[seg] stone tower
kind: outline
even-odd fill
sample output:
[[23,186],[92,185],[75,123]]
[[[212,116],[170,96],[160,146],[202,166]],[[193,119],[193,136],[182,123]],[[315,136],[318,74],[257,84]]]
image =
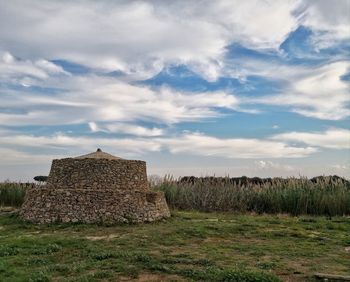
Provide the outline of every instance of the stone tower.
[[25,220],[37,223],[66,222],[83,222],[87,223],[104,222],[139,222],[152,221],[171,216],[163,194],[159,192],[150,191],[147,179],[146,162],[137,160],[127,160],[113,156],[98,149],[96,152],[78,157],[53,160],[46,186],[29,188],[19,215]]

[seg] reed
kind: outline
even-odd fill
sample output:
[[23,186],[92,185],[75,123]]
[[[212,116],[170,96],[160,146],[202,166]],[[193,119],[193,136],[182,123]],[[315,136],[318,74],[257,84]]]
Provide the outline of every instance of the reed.
[[228,179],[215,184],[204,181],[190,182],[182,182],[167,175],[160,184],[152,186],[156,190],[164,191],[168,203],[170,207],[182,210],[196,210],[210,212],[214,211],[227,212],[243,212],[268,213],[274,214],[281,213],[287,213],[293,215],[324,215],[328,216],[345,215],[350,215],[350,189],[349,184],[342,181],[326,177],[314,182],[304,178],[274,179],[269,183],[257,184],[249,184],[231,183]]
[[22,205],[26,191],[29,187],[32,187],[36,184],[32,183],[25,183],[7,182],[3,182],[5,183],[0,183],[0,206],[9,206],[18,207]]

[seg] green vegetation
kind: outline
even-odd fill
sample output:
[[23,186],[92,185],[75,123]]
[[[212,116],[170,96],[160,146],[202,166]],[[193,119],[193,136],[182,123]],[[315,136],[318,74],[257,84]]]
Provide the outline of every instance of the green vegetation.
[[[339,216],[350,214],[350,187],[349,182],[345,182],[340,179],[334,179],[325,177],[313,182],[305,178],[298,179],[294,178],[286,179],[273,179],[269,182],[261,184],[256,184],[250,183],[242,184],[230,183],[229,179],[216,183],[200,182],[181,182],[170,177],[168,177],[160,181],[150,181],[151,185],[154,190],[159,190],[164,192],[168,203],[171,208],[182,210],[195,210],[209,212],[213,211],[226,212],[238,212],[243,213],[248,212],[276,214],[283,213],[287,213],[293,215],[312,215]],[[36,185],[32,183],[27,184],[21,183],[8,183],[0,183],[0,206],[19,206],[22,204],[27,187]]]
[[46,182],[48,178],[48,176],[36,176],[33,178],[35,181],[42,182]]
[[270,215],[241,215],[227,213],[175,212],[170,219],[153,223],[137,225],[130,224],[108,226],[104,225],[71,224],[35,225],[23,222],[17,217],[16,213],[0,212],[0,281],[165,281],[305,281],[310,279],[315,272],[349,275],[350,265],[350,254],[346,249],[350,244],[350,219],[345,217],[334,217],[330,219],[323,217],[297,217]]
[[249,183],[245,185],[235,184],[229,182],[229,178],[225,181],[216,183],[200,182],[182,182],[168,178],[154,186],[154,189],[160,190],[164,192],[168,203],[172,208],[176,208],[181,210],[218,211],[250,212],[275,214],[282,213],[287,213],[293,215],[323,215],[327,216],[346,215],[350,215],[350,188],[349,184],[340,180],[336,180],[329,178],[324,178],[318,179],[315,183],[305,178],[298,179],[292,178],[286,180],[280,179],[272,179],[272,183],[254,184]]
[[[346,182],[330,179],[320,179],[314,182],[304,179],[275,180],[261,184],[235,184],[227,182],[209,183],[202,182],[190,183],[176,181],[168,178],[152,185],[153,189],[164,191],[171,209],[190,210],[173,212],[172,218],[160,222],[137,225],[115,225],[55,224],[38,226],[21,221],[15,212],[8,213],[9,208],[0,208],[0,281],[177,281],[300,281],[311,280],[314,272],[350,275],[350,218],[342,215],[350,215],[350,188]],[[22,204],[26,189],[35,184],[4,183],[0,185],[0,206],[18,207]],[[322,215],[325,217],[315,217],[309,215]],[[286,213],[300,217],[286,216]]]
[[[0,183],[0,206],[11,206],[18,207],[22,205],[27,187],[29,186],[27,185],[22,183],[8,182],[3,182],[5,183]],[[31,185],[33,184],[28,184]]]

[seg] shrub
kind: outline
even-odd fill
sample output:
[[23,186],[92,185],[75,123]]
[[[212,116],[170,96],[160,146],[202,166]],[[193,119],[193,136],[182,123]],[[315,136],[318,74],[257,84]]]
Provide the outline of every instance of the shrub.
[[35,181],[42,182],[46,182],[48,178],[48,176],[36,176],[33,178]]

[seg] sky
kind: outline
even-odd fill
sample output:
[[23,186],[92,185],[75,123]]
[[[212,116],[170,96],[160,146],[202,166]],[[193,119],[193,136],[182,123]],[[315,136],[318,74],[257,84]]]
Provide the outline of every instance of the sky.
[[148,174],[182,176],[188,175],[247,176],[271,177],[308,176],[336,174],[350,179],[350,0],[254,0],[102,1],[84,0],[78,1],[0,0],[0,180],[29,181],[36,175],[48,175],[52,159],[72,157],[95,151],[97,148],[126,159],[139,159],[147,161]]

